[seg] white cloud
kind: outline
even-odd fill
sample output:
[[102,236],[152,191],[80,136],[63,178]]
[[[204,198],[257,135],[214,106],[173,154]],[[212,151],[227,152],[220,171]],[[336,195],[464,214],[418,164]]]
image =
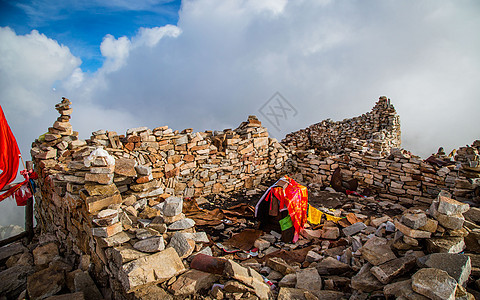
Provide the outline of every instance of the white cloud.
[[[470,143],[478,136],[479,87],[480,71],[480,38],[476,32],[480,25],[480,10],[475,1],[455,2],[451,1],[353,2],[327,1],[225,1],[199,0],[183,2],[177,26],[141,28],[133,38],[106,36],[100,47],[106,59],[103,67],[94,74],[83,73],[78,67],[78,58],[64,56],[56,62],[64,66],[48,82],[31,79],[38,86],[25,90],[26,104],[44,85],[49,91],[50,103],[57,102],[63,94],[73,101],[74,113],[72,122],[84,137],[99,128],[121,131],[126,127],[144,125],[152,127],[168,125],[176,129],[192,127],[197,130],[234,128],[250,114],[260,115],[258,110],[277,90],[297,108],[298,116],[283,122],[279,133],[264,119],[264,124],[279,138],[290,132],[328,118],[337,120],[358,115],[370,110],[379,95],[389,95],[401,116],[404,146],[425,157],[442,145],[447,149]],[[28,64],[29,74],[43,73],[37,62]],[[3,93],[12,99],[19,92],[7,88]],[[55,95],[51,91],[51,80],[60,80]],[[47,51],[54,53],[65,49],[58,45]],[[19,77],[17,86],[23,86],[27,80]],[[24,36],[15,36],[11,39],[23,40]]]

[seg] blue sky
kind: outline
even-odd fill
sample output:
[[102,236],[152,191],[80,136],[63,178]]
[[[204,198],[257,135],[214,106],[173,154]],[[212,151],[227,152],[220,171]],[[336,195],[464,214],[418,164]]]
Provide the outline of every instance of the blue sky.
[[101,54],[99,46],[105,36],[110,34],[116,37],[126,36],[131,37],[135,35],[140,27],[148,28],[170,24],[177,24],[180,1],[171,1],[167,0],[155,1],[80,1],[73,0],[61,1],[10,1],[0,0],[0,26],[8,26],[21,36],[35,29],[60,43],[68,46],[73,55],[80,57],[82,61],[81,67],[83,71],[91,72],[95,71],[102,66],[104,59]]

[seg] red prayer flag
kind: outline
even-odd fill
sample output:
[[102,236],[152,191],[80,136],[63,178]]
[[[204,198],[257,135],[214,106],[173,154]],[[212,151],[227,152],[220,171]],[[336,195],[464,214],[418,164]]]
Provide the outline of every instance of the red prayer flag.
[[6,185],[12,182],[16,178],[19,165],[19,159],[20,151],[17,144],[16,140],[9,126],[5,117],[1,105],[0,108],[0,190]]

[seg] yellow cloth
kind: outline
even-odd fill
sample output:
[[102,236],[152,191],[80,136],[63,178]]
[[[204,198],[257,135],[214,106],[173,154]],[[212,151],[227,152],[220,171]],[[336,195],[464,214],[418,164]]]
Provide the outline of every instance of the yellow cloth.
[[326,219],[329,221],[332,221],[336,223],[341,219],[343,218],[341,217],[336,217],[331,215],[325,214],[326,215]]
[[314,207],[309,204],[308,209],[308,219],[307,217],[308,222],[314,225],[320,224],[323,213]]

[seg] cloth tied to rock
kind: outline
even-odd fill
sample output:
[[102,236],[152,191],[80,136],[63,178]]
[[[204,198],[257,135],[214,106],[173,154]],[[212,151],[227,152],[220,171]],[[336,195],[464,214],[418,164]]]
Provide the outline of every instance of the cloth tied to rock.
[[279,201],[279,209],[282,210],[286,207],[287,209],[295,230],[293,241],[294,243],[298,240],[300,231],[304,226],[307,220],[308,196],[307,188],[304,186],[299,184],[294,180],[287,176],[284,176],[268,189],[257,204],[255,212],[256,217],[258,214],[258,206],[263,200],[270,201],[270,205],[272,206],[273,196]]

